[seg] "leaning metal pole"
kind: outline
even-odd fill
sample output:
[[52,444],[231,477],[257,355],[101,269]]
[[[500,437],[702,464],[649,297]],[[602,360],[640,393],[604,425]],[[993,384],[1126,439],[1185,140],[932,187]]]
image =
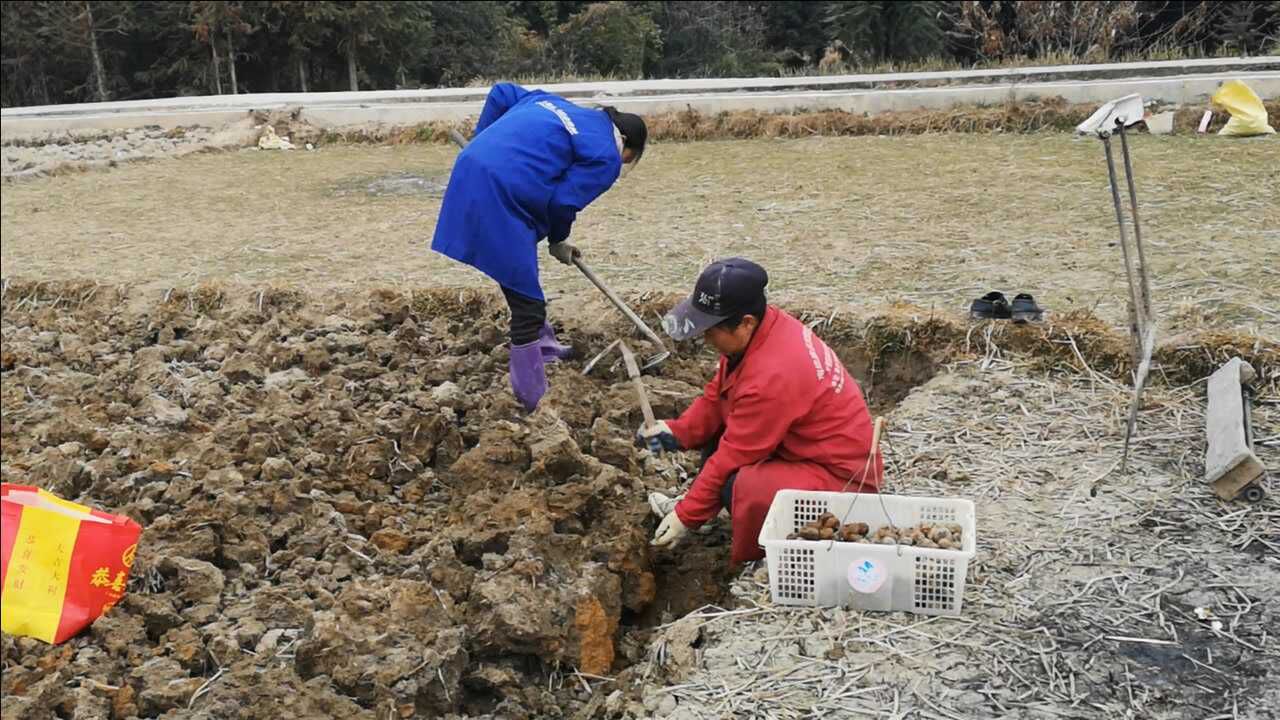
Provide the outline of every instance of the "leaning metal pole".
[[[1111,129],[1102,129],[1097,133],[1104,146],[1113,203],[1116,214],[1129,294],[1128,311],[1132,348],[1132,361],[1134,368],[1134,393],[1129,404],[1124,445],[1120,466],[1121,473],[1127,472],[1127,460],[1146,383],[1150,370],[1155,341],[1155,323],[1150,303],[1150,281],[1141,234],[1136,191],[1127,139],[1122,121],[1116,121],[1116,131],[1120,135],[1124,167],[1134,230],[1135,249],[1131,254],[1110,139]],[[1096,495],[1101,479],[1099,478],[1090,490],[1091,495]]]
[[1145,252],[1142,239],[1136,190],[1125,128],[1122,123],[1117,130],[1120,137],[1124,166],[1130,201],[1134,232],[1134,241],[1137,253],[1138,269],[1138,275],[1140,282],[1140,309],[1143,314],[1144,325],[1149,324],[1153,320],[1150,302],[1150,286],[1148,268],[1145,257]]
[[1128,238],[1125,226],[1122,204],[1119,193],[1114,160],[1109,132],[1104,131],[1100,136],[1104,146],[1114,207],[1116,214],[1120,237],[1120,242],[1129,292],[1129,314],[1131,337],[1133,345],[1132,358],[1136,366],[1141,351],[1140,345],[1143,328],[1139,311],[1139,301],[1130,254]]

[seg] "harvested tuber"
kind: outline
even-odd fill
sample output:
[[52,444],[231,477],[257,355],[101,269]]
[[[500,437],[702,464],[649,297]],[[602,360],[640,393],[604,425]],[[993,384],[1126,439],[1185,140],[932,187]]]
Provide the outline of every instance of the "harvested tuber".
[[837,539],[845,542],[853,542],[864,537],[864,533],[858,532],[858,528],[853,524],[843,526],[836,536]]
[[872,531],[866,522],[856,522],[840,525],[839,520],[833,513],[826,512],[797,531],[788,535],[786,539],[823,540],[833,540],[850,543],[912,546],[926,549],[963,550],[962,528],[959,524],[922,522],[912,527],[900,527],[892,525],[884,525]]

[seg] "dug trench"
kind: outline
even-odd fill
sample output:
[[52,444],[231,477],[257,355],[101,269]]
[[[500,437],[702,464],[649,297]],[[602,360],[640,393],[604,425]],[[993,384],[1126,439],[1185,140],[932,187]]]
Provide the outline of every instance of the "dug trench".
[[[60,646],[4,636],[2,708],[6,717],[236,717],[591,716],[591,682],[628,691],[647,658],[650,630],[705,604],[723,603],[729,580],[727,526],[719,523],[672,553],[654,553],[647,543],[656,522],[644,501],[648,491],[677,489],[697,472],[692,452],[655,459],[631,444],[640,417],[633,387],[619,368],[604,364],[584,378],[581,359],[551,368],[549,393],[532,416],[520,411],[506,384],[505,313],[494,295],[468,290],[321,295],[295,290],[207,286],[144,297],[111,285],[9,281],[3,293],[2,474],[4,482],[41,486],[66,498],[130,516],[145,527],[125,599],[84,633]],[[836,322],[824,313],[813,320],[883,412],[959,352],[991,353],[953,323],[898,314],[865,322]],[[674,416],[697,395],[715,359],[691,343],[644,380],[658,417]],[[553,315],[586,357],[626,331],[623,322],[590,303],[572,312],[553,304]],[[1108,368],[1115,339],[1073,325],[1073,347],[1096,368]],[[1013,331],[1003,342],[1013,348],[1021,331],[1059,357],[1052,330]],[[671,298],[633,298],[646,317],[669,304]]]

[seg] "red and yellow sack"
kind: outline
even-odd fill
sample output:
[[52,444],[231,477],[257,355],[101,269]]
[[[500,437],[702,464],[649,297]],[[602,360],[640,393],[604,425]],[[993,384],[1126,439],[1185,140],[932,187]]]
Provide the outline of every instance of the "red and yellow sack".
[[0,488],[0,611],[4,633],[32,637],[51,643],[61,643],[81,631],[123,597],[142,527],[127,517],[107,514],[66,500],[34,487],[2,484]]

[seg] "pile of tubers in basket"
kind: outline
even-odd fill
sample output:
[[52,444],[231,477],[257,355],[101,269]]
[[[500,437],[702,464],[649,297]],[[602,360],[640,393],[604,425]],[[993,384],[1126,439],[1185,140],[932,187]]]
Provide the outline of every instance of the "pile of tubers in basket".
[[842,542],[891,545],[903,545],[934,549],[960,550],[963,546],[961,525],[953,523],[935,523],[923,522],[911,527],[882,526],[872,533],[867,523],[857,522],[841,525],[840,519],[828,511],[796,532],[788,535],[787,540],[832,540]]

